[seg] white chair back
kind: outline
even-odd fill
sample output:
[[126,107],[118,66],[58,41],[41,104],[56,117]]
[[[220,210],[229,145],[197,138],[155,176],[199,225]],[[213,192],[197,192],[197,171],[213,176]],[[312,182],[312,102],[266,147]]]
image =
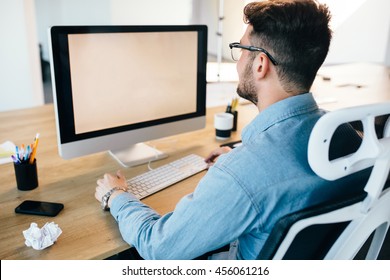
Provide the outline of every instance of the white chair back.
[[[321,117],[312,130],[308,147],[308,160],[311,167],[317,175],[327,180],[335,180],[373,166],[372,171],[364,189],[367,195],[364,199],[347,206],[321,214],[299,219],[293,223],[274,254],[273,259],[282,259],[298,234],[305,229],[313,225],[343,223],[348,221],[348,225],[343,231],[327,253],[324,259],[353,259],[374,231],[375,233],[365,259],[376,259],[379,253],[390,224],[390,188],[383,190],[389,175],[390,163],[390,117],[386,123],[384,129],[383,138],[378,139],[375,127],[375,118],[381,116],[390,114],[390,102],[374,104],[342,109],[337,111],[330,112]],[[342,124],[360,120],[363,125],[363,139],[359,149],[354,153],[340,158],[329,160],[329,152],[331,138],[338,127]]]

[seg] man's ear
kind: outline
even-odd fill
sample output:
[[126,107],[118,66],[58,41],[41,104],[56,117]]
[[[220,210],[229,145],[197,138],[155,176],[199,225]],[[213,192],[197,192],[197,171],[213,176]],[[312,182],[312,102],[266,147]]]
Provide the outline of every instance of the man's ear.
[[269,70],[270,65],[270,61],[266,54],[262,53],[260,53],[254,60],[253,64],[253,68],[254,74],[255,79],[263,79],[267,74]]

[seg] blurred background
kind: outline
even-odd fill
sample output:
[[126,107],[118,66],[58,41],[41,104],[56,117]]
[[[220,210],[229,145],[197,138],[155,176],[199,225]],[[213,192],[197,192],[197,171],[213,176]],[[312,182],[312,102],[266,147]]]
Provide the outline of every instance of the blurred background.
[[[52,102],[48,33],[48,27],[55,25],[158,25],[206,24],[209,30],[208,47],[208,82],[216,83],[236,80],[235,67],[230,58],[229,43],[240,40],[245,28],[242,15],[243,6],[252,1],[240,0],[152,0],[146,1],[134,0],[0,0],[0,111],[4,111],[36,106]],[[329,6],[333,14],[332,25],[334,36],[325,65],[331,65],[358,62],[366,62],[390,66],[390,0],[319,0]]]

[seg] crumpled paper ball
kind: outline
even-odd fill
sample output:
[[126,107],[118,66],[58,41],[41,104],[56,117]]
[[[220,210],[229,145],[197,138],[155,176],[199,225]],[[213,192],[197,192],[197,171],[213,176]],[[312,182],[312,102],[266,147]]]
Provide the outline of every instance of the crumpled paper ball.
[[40,229],[36,223],[31,223],[30,228],[23,231],[24,238],[26,239],[25,242],[26,246],[31,247],[36,250],[41,250],[46,248],[54,244],[54,243],[58,238],[62,232],[58,225],[53,222],[49,222],[51,223],[47,223]]

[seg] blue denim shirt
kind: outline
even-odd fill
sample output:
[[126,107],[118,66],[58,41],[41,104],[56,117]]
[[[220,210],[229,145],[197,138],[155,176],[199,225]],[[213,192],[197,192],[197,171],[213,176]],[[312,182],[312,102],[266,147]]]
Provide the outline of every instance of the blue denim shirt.
[[181,198],[173,212],[161,216],[127,192],[118,196],[112,201],[111,212],[119,224],[120,231],[126,242],[135,246],[144,259],[191,259],[231,243],[230,251],[214,258],[243,259],[255,259],[260,251],[274,224],[279,218],[289,213],[337,196],[346,190],[342,190],[343,184],[338,181],[328,182],[315,175],[308,164],[307,155],[308,140],[313,126],[324,113],[317,105],[310,92],[285,99],[270,106],[260,113],[242,132],[242,145],[228,153],[219,157],[217,161],[201,180],[193,193]]

